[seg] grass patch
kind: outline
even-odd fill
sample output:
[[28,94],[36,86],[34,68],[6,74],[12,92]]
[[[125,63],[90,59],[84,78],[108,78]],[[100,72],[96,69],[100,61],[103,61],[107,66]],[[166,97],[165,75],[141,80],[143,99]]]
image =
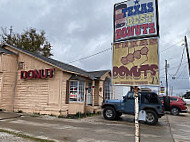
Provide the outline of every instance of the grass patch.
[[50,140],[38,138],[27,135],[21,133],[17,133],[15,132],[2,129],[0,129],[0,133],[1,132],[7,133],[13,135],[17,137],[19,137],[30,140],[38,142],[56,142],[54,140]]
[[58,118],[63,118],[74,119],[78,119],[83,118],[90,117],[98,115],[102,114],[100,113],[102,112],[92,113],[84,113],[78,112],[74,115],[70,115],[66,116],[62,115],[59,115]]
[[34,113],[30,116],[33,117],[39,117],[40,115],[40,113]]

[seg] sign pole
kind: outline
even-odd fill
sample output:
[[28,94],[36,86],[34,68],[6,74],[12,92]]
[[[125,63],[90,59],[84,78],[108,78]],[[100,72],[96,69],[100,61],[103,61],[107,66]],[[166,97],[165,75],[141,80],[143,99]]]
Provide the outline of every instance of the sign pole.
[[139,107],[138,92],[138,88],[139,87],[135,86],[135,142],[140,142],[140,133],[139,118]]

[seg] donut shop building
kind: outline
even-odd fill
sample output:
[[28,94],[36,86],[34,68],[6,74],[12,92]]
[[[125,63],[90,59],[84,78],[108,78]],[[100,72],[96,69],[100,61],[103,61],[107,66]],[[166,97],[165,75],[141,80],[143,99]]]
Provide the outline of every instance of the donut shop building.
[[34,113],[47,114],[62,115],[75,114],[78,112],[84,113],[87,112],[94,112],[99,111],[101,104],[104,99],[110,99],[114,98],[111,83],[111,72],[108,70],[97,71],[93,71],[89,72],[62,62],[49,58],[32,53],[8,44],[4,44],[0,49],[0,109],[7,111],[13,111],[15,112],[20,111],[28,113]]

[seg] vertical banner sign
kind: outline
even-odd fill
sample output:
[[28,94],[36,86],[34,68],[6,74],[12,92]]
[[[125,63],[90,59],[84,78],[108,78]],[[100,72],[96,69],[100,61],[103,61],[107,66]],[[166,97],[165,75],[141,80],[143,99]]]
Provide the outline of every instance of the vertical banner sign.
[[159,79],[158,50],[158,38],[148,38],[150,39],[134,40],[127,41],[120,43],[116,43],[114,44],[113,53],[113,84],[118,85],[127,85],[132,86],[147,85],[151,85],[155,86],[159,85]]
[[159,35],[158,16],[158,9],[157,0],[128,0],[125,2],[119,3],[114,5],[114,42],[118,42],[126,40],[133,39],[152,37],[158,37]]

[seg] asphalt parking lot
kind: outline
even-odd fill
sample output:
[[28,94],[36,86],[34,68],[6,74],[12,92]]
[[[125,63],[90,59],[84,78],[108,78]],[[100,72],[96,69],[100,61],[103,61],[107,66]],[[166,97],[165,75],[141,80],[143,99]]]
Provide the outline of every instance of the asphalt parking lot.
[[[82,119],[66,119],[47,116],[34,117],[27,115],[23,115],[25,116],[14,118],[8,119],[0,119],[0,128],[3,129],[14,131],[40,138],[51,139],[56,141],[81,142],[125,142],[134,142],[134,117],[129,115],[122,116],[122,118],[118,121],[109,121],[105,120],[102,116],[98,116],[90,117]],[[156,126],[152,126],[144,124],[141,124],[141,141],[146,142],[190,142],[190,135],[189,137],[190,129],[190,114],[186,114],[178,116],[173,116],[168,114],[161,118]],[[2,140],[2,135],[0,135],[0,140]],[[1,112],[0,117],[1,118]]]

